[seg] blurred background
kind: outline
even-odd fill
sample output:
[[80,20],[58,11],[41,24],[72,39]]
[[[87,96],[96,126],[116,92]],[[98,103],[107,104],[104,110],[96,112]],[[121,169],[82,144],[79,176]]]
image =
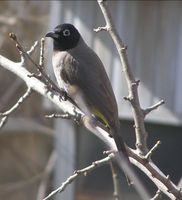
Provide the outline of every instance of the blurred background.
[[[163,143],[153,156],[153,160],[165,174],[169,174],[176,185],[182,176],[182,162],[181,158],[182,148],[182,39],[182,1],[108,1],[109,6],[118,31],[128,48],[128,56],[135,78],[141,80],[139,90],[140,100],[143,108],[153,105],[161,99],[165,99],[165,105],[152,112],[146,119],[146,129],[149,134],[148,142],[150,148],[159,140]],[[46,119],[45,114],[59,111],[56,107],[36,93],[33,93],[9,119],[6,125],[0,131],[0,199],[7,200],[27,200],[32,199],[40,200],[51,191],[57,187],[77,169],[82,168],[103,157],[104,144],[83,128],[68,120],[54,119]],[[18,62],[20,58],[16,48],[8,36],[8,32],[15,32],[25,49],[29,50],[34,41],[38,40],[60,23],[73,23],[80,31],[86,42],[96,51],[103,62],[112,83],[117,100],[120,114],[123,138],[130,147],[134,147],[135,141],[132,112],[130,104],[122,99],[128,94],[125,80],[115,48],[107,32],[94,33],[93,29],[106,24],[96,1],[0,1],[0,54]],[[61,194],[56,195],[55,199],[69,200],[112,199],[113,187],[111,174],[109,166],[104,166],[94,171],[86,177],[81,177]],[[0,112],[5,111],[11,107],[24,92],[26,88],[24,83],[20,79],[1,67],[0,72]],[[123,174],[120,173],[123,199],[140,199],[134,188],[128,187]],[[46,70],[55,81],[51,64],[51,55],[52,49],[51,40],[46,39]],[[140,171],[135,169],[153,195],[157,191],[155,187]],[[32,56],[38,63],[38,51]],[[28,69],[34,72],[35,68],[29,64]]]

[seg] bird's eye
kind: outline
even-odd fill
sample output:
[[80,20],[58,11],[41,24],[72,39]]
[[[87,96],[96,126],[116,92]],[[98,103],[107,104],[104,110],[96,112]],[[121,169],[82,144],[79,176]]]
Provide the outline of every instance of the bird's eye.
[[65,36],[69,36],[71,34],[69,29],[65,29],[63,32],[64,37]]

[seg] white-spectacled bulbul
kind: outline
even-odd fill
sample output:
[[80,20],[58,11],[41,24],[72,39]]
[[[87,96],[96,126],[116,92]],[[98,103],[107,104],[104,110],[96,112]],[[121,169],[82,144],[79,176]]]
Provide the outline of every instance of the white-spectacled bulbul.
[[110,136],[114,138],[117,148],[125,155],[128,161],[128,157],[124,143],[120,135],[120,124],[118,114],[118,110],[116,101],[114,93],[111,84],[107,75],[104,67],[101,61],[95,52],[85,43],[78,30],[71,24],[61,24],[56,27],[53,31],[46,34],[46,37],[51,37],[53,40],[53,57],[52,59],[54,71],[59,87],[65,90],[71,98],[75,101],[78,106],[84,113],[93,118],[97,119],[105,125],[110,131]]

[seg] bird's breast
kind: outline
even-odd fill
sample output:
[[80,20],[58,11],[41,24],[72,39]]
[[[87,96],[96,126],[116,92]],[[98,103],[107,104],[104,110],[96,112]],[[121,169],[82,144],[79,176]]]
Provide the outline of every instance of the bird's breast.
[[66,92],[68,89],[68,85],[61,77],[61,72],[63,68],[64,63],[64,59],[66,55],[66,53],[64,52],[54,52],[53,54],[52,61],[54,73],[58,84],[60,88],[64,89]]
[[68,83],[68,82],[64,76],[64,70],[66,67],[68,63],[67,64],[67,60],[69,57],[67,52],[55,52],[53,55],[52,61],[53,65],[54,73],[57,80],[57,82],[60,88],[62,88],[72,97],[76,95],[79,91],[79,89],[76,85]]
[[67,53],[65,52],[59,52],[57,51],[53,53],[52,62],[54,70],[56,68],[61,68],[63,66],[64,60],[66,56]]

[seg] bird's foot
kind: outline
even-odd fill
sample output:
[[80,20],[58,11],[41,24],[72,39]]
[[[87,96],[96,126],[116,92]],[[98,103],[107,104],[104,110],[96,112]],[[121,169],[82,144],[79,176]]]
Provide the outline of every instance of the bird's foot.
[[68,94],[67,93],[64,89],[60,89],[59,93],[60,97],[60,100],[64,101],[68,100]]
[[73,110],[75,114],[73,118],[74,121],[79,125],[80,125],[81,118],[81,114],[77,112],[76,113],[76,108],[74,106],[74,110]]

